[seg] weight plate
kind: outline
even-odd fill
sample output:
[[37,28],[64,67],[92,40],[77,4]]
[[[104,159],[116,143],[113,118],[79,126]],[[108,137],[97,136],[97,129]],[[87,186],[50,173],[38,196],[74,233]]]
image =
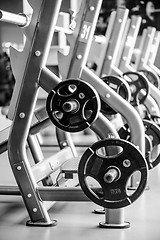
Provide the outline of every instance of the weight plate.
[[[159,147],[160,143],[160,127],[157,126],[154,122],[147,120],[145,120],[144,118],[143,123],[145,127],[145,134],[148,135],[152,143],[152,147],[154,150]],[[160,151],[157,156],[153,158],[150,159],[149,164],[149,169],[151,169],[157,166],[160,162]]]
[[138,106],[138,105],[143,103],[147,97],[149,93],[149,86],[147,78],[141,73],[137,72],[125,72],[123,75],[123,76],[128,83],[130,87],[131,93],[131,100],[130,102],[132,106]]
[[[116,92],[127,101],[129,102],[131,98],[131,94],[130,89],[128,84],[122,77],[116,76],[106,76],[102,78],[103,81]],[[111,115],[112,114],[116,114],[117,112],[106,103],[102,100],[101,101],[101,111],[102,113]]]
[[159,89],[160,87],[160,80],[158,74],[153,71],[146,70],[142,69],[144,70],[139,70],[139,72],[144,74],[147,78],[149,82],[150,82]]
[[[148,164],[148,168],[151,169],[152,169],[157,166],[160,162],[160,152],[158,152],[158,154],[156,156],[152,157],[152,151],[155,151],[157,147],[157,149],[158,149],[160,142],[160,127],[155,124],[154,122],[149,120],[143,119],[143,122],[145,130],[145,142],[146,146],[145,147],[146,155],[146,159]],[[120,138],[130,141],[130,130],[128,124],[126,124],[121,128],[119,129],[118,133],[120,137]]]
[[89,84],[79,79],[69,79],[61,82],[50,92],[47,98],[46,105],[46,109],[48,113],[50,120],[54,123],[56,127],[60,128],[62,130],[69,132],[78,132],[83,130],[91,126],[91,125],[96,119],[100,110],[100,99],[98,94],[96,90]]
[[[79,182],[82,189],[86,195],[91,200],[95,203],[103,207],[113,209],[126,207],[138,199],[143,192],[146,186],[148,173],[148,168],[147,164],[140,151],[131,143],[125,140],[119,139],[105,139],[97,142],[87,149],[82,156],[79,165],[78,170]],[[137,188],[132,194],[128,194],[127,189],[127,184],[129,180],[133,173],[137,172],[137,170],[140,174],[140,179],[139,184]],[[102,155],[100,152],[101,148],[112,147],[116,147],[121,150],[113,156]]]

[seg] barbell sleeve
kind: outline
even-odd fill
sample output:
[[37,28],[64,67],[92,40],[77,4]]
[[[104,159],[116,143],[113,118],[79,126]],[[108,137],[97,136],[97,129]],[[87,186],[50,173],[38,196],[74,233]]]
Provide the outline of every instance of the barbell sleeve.
[[19,14],[11,13],[6,11],[0,10],[0,21],[13,24],[17,25],[21,27],[24,27],[28,26],[28,25],[30,21],[29,22],[29,17],[25,14],[21,13]]
[[111,183],[117,179],[119,175],[119,174],[118,170],[114,168],[110,168],[105,174],[104,177],[104,181],[107,183]]
[[[17,14],[1,10],[0,11],[0,21],[3,22],[9,23],[11,24],[18,25],[20,27],[27,27],[29,25],[30,21],[30,20],[29,16],[23,13],[21,13]],[[71,29],[58,26],[55,26],[55,31],[60,32],[62,32],[66,34],[71,34],[74,32]]]

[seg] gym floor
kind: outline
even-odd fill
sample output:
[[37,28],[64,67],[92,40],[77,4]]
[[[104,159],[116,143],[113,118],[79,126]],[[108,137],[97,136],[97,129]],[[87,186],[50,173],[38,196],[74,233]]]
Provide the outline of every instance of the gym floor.
[[[130,228],[126,229],[103,229],[98,227],[99,223],[104,221],[104,215],[100,214],[94,214],[93,210],[100,207],[91,202],[58,202],[48,211],[52,220],[56,219],[58,222],[57,226],[51,227],[30,227],[26,226],[26,222],[28,219],[28,215],[21,197],[17,196],[0,196],[0,240],[26,240],[30,239],[39,240],[49,240],[53,239],[60,240],[80,240],[90,240],[88,239],[97,240],[102,239],[113,240],[111,239],[120,240],[159,240],[160,238],[160,171],[160,166],[158,166],[149,172],[149,177],[148,182],[149,190],[145,190],[142,196],[134,203],[124,209],[125,215],[125,221],[130,222]],[[13,175],[8,162],[7,152],[0,155],[0,184],[5,185],[16,185]]]

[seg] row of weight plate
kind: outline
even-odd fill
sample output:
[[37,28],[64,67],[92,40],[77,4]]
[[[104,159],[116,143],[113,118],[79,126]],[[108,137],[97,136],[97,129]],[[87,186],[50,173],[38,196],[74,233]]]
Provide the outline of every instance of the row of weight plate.
[[[101,79],[114,90],[122,97],[127,101],[131,103],[131,105],[135,107],[136,106],[143,104],[149,93],[149,87],[148,80],[142,73],[138,72],[127,72],[122,75],[124,76],[106,76]],[[109,106],[106,103],[102,102],[101,105],[102,103],[101,111],[105,114],[109,115],[112,114],[116,114],[115,110],[114,110]],[[142,95],[139,93],[143,91],[143,95]]]
[[[59,128],[65,131],[72,132],[78,132],[83,130],[89,127],[95,120],[98,115],[100,108],[103,113],[108,114],[115,114],[115,111],[109,106],[101,100],[101,105],[97,91],[89,84],[81,80],[70,79],[61,82],[52,90],[47,99],[46,108],[49,116],[52,122]],[[108,76],[104,77],[102,80],[117,92],[121,96],[127,101],[131,102],[133,106],[143,103],[149,93],[149,86],[146,78],[139,73],[128,72],[123,75],[129,77],[126,79],[132,79],[127,83],[122,77]],[[139,98],[139,93],[143,88],[145,92],[142,98]]]
[[[128,89],[127,85],[129,84],[131,95],[130,103],[135,107],[139,105],[143,104],[149,93],[149,87],[148,80],[157,87],[159,86],[159,79],[153,72],[142,70],[144,71],[136,72],[127,72],[122,75],[124,76],[126,81],[125,82],[123,78],[112,76],[108,76],[103,78],[104,81],[112,88],[121,95],[124,99],[128,100],[129,98],[129,91],[127,95],[127,91]],[[160,141],[160,129],[158,125],[154,122],[154,118],[152,122],[152,120],[144,119],[143,122],[145,131],[146,153],[146,157],[145,155],[149,168],[150,169],[151,169],[158,165],[160,161],[159,145]],[[130,131],[126,123],[119,131],[119,134],[120,138],[130,141]],[[107,104],[102,103],[103,113],[106,114],[116,114],[116,113],[111,107],[106,105]],[[143,91],[143,95],[140,94],[141,91]]]
[[[146,138],[146,159],[144,159],[139,150],[134,145],[129,142],[130,132],[127,127],[127,133],[123,128],[119,131],[120,137],[121,137],[127,140],[117,139],[110,139],[102,140],[94,144],[89,148],[86,151],[83,155],[79,164],[78,172],[80,184],[85,194],[95,203],[105,208],[112,208],[110,209],[126,207],[138,199],[143,192],[146,186],[147,176],[147,168],[151,169],[158,165],[160,161],[160,155],[151,160],[151,150],[155,147],[157,147],[160,141],[160,129],[156,124],[148,120],[143,120]],[[130,102],[133,106],[141,105],[145,100],[149,93],[149,87],[148,80],[140,73],[127,72],[123,75],[127,77],[127,85],[123,78],[111,76],[104,77],[103,80],[126,100]],[[127,190],[128,182],[135,172],[139,172],[140,174],[139,184],[134,193],[130,194]],[[116,112],[109,106],[101,101],[102,106],[101,111],[106,114],[116,114]],[[114,147],[118,146],[118,153],[113,156],[109,156],[107,153],[107,147]],[[144,92],[143,97],[138,93],[143,90]],[[100,151],[101,147],[106,150],[104,156],[104,150]],[[148,139],[150,144],[148,144],[147,139]],[[93,181],[95,186],[92,185]],[[131,98],[129,97],[131,92]],[[145,161],[145,160],[147,160],[147,165]]]
[[[148,170],[148,165],[152,168],[157,164],[158,160],[156,159],[155,163],[149,165],[144,158],[139,150],[131,143],[127,140],[117,139],[105,139],[97,142],[87,149],[84,153],[80,161],[78,169],[79,182],[86,195],[94,202],[101,206],[108,208],[119,208],[127,206],[136,200],[142,193],[146,187]],[[65,131],[76,132],[81,131],[90,126],[97,117],[100,109],[100,101],[99,96],[92,86],[81,80],[69,79],[62,82],[55,87],[49,95],[47,99],[46,109],[51,120],[57,127]],[[140,172],[140,178],[138,187],[133,194],[128,194],[127,189],[127,184],[131,176],[136,172]],[[116,153],[114,156],[110,156],[107,151],[107,149],[112,147],[116,148]],[[124,84],[120,91],[124,98],[129,96],[124,89],[125,83]],[[139,87],[141,89],[143,85],[137,85],[139,80],[139,75],[137,80],[136,78],[134,85]],[[134,91],[135,97],[138,91]],[[113,81],[111,86],[114,86]],[[110,79],[114,79],[112,76]],[[105,148],[105,154],[103,154]]]
[[[160,87],[160,80],[158,76],[153,72],[146,70],[140,70],[139,72],[135,72],[129,71],[131,72],[126,72],[121,76],[106,76],[101,79],[114,90],[122,97],[127,101],[131,103],[131,105],[135,107],[136,106],[143,104],[147,97],[149,93],[149,86],[148,82],[150,82],[158,88]],[[101,102],[102,105],[101,110],[104,114],[108,114],[108,115],[112,114],[116,114],[115,110],[114,110],[109,106],[103,102]],[[143,95],[139,93],[143,91]]]

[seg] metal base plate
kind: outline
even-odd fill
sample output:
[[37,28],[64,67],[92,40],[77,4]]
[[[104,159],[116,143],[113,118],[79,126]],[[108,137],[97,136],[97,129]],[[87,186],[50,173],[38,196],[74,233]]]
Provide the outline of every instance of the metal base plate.
[[49,222],[40,222],[36,221],[38,222],[33,222],[30,220],[26,222],[26,226],[30,226],[41,227],[45,227],[56,226],[57,224],[57,220],[52,220]]
[[130,222],[126,222],[119,224],[114,224],[102,222],[100,222],[99,225],[100,228],[110,228],[114,229],[112,228],[117,229],[123,229],[131,227],[130,226]]

